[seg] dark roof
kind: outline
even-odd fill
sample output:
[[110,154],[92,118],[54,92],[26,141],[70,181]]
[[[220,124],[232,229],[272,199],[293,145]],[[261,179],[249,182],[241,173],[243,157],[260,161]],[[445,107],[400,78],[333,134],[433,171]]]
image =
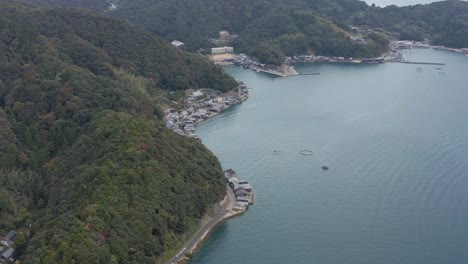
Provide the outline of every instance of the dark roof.
[[224,171],[225,173],[230,175],[234,175],[237,173],[232,169],[228,169]]
[[12,248],[7,249],[5,252],[4,251],[1,255],[2,258],[7,259],[11,257],[12,257],[12,256],[14,249]]
[[10,240],[14,238],[16,235],[16,231],[12,230],[5,236],[5,238]]
[[239,196],[235,199],[238,201],[244,201],[248,202],[249,200],[250,199],[246,196]]
[[248,194],[249,192],[243,188],[239,188],[236,190],[235,191],[236,196],[244,196]]

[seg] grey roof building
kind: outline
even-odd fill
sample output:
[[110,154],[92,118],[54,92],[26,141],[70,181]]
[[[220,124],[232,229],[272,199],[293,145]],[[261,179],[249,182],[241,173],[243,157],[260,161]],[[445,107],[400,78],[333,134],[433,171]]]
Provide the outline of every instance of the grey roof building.
[[225,178],[227,179],[231,177],[236,176],[236,172],[232,169],[228,169],[224,171]]
[[12,230],[11,230],[4,238],[9,241],[13,242],[15,240],[16,236],[16,231]]
[[14,250],[13,248],[10,248],[8,249],[4,252],[1,254],[1,258],[5,260],[10,259],[12,257]]

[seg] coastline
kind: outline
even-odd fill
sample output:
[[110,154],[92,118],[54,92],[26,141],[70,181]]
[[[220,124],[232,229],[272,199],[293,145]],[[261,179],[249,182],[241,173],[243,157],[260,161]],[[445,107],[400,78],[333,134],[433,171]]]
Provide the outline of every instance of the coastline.
[[[164,111],[165,116],[166,126],[181,135],[197,139],[201,144],[201,141],[195,133],[195,127],[200,123],[210,118],[218,115],[230,108],[243,102],[248,99],[249,95],[247,86],[242,82],[238,82],[237,92],[230,91],[226,93],[220,94],[215,91],[207,89],[199,90],[193,93],[186,98],[187,107],[179,111],[169,108]],[[237,176],[234,170],[230,169],[224,171],[227,192],[224,199],[213,206],[219,206],[220,212],[210,218],[191,236],[190,240],[184,243],[184,247],[174,256],[165,263],[170,264],[174,264],[187,263],[191,257],[201,246],[211,231],[217,226],[227,220],[236,216],[243,214],[254,201],[254,197],[252,189],[250,185],[247,181],[241,181]],[[204,95],[209,99],[204,98],[197,100]]]
[[201,246],[211,231],[217,226],[222,223],[226,220],[235,216],[239,215],[241,213],[232,214],[232,209],[235,205],[235,196],[230,187],[226,185],[227,193],[224,200],[228,199],[227,204],[223,210],[219,213],[211,218],[198,229],[184,245],[184,247],[181,251],[165,263],[170,264],[179,264],[188,262],[192,254],[196,252]]
[[181,135],[197,139],[199,140],[198,136],[195,133],[195,129],[198,124],[210,118],[218,115],[230,108],[247,100],[249,96],[248,88],[244,83],[239,81],[238,84],[237,91],[231,91],[223,93],[209,89],[201,89],[192,93],[185,98],[186,107],[178,111],[171,107],[164,110],[164,117],[167,127],[171,129],[175,132]]

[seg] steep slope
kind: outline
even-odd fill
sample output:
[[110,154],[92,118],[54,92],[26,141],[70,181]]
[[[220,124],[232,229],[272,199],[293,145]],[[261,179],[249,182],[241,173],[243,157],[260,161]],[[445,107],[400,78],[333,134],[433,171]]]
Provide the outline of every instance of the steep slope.
[[168,90],[196,87],[209,87],[226,91],[237,84],[219,68],[202,58],[176,49],[152,34],[124,22],[95,15],[87,11],[60,9],[39,10],[17,5],[0,5],[0,231],[15,229],[21,232],[15,244],[15,255],[24,263],[154,263],[162,260],[165,252],[175,249],[197,224],[199,219],[211,205],[220,200],[226,193],[221,168],[215,156],[195,140],[182,137],[165,128],[158,105],[165,101]]

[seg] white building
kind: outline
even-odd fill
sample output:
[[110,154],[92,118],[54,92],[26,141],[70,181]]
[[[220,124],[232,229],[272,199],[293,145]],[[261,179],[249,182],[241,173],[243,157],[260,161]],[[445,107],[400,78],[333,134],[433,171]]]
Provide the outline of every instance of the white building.
[[184,45],[184,43],[177,40],[175,40],[171,42],[172,45],[176,47],[180,47],[180,46]]
[[231,47],[223,46],[225,47],[221,47],[213,48],[211,50],[213,55],[218,54],[234,53],[234,49],[235,48]]
[[203,92],[202,92],[199,90],[194,92],[193,91],[192,95],[195,99],[196,98],[204,95]]

